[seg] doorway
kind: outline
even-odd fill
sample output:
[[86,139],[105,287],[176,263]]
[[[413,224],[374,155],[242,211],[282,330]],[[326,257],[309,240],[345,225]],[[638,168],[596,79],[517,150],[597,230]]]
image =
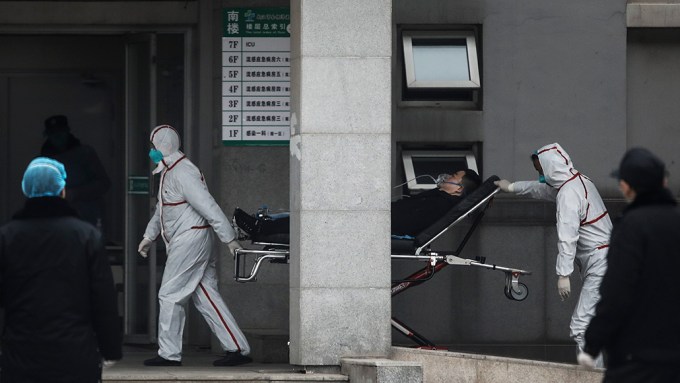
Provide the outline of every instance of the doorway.
[[126,343],[154,343],[156,334],[156,297],[164,263],[164,250],[161,243],[149,259],[140,258],[136,250],[155,203],[155,189],[148,157],[150,131],[157,122],[175,126],[182,136],[185,124],[186,62],[185,33],[175,33],[113,34],[70,34],[54,35],[8,34],[0,35],[0,156],[0,176],[5,181],[0,189],[0,222],[6,222],[25,202],[20,186],[23,173],[30,160],[39,155],[44,141],[44,120],[50,116],[60,114],[67,116],[71,133],[84,145],[90,146],[97,154],[111,185],[103,196],[103,213],[97,225],[102,231],[118,294],[120,320]]
[[184,134],[184,80],[185,76],[183,34],[172,34],[141,33],[127,36],[125,47],[126,82],[125,99],[125,167],[126,185],[125,208],[125,250],[123,254],[125,331],[127,341],[133,343],[152,343],[156,341],[157,325],[157,293],[159,289],[166,257],[163,241],[155,241],[147,258],[141,258],[137,252],[137,245],[142,238],[149,219],[153,214],[156,205],[159,177],[151,175],[154,167],[148,157],[150,146],[149,136],[154,127],[160,124],[169,124],[176,128],[182,139]]

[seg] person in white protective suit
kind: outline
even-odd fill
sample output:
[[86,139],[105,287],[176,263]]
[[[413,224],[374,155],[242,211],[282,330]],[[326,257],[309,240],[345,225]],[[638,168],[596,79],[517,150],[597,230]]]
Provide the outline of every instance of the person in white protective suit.
[[[584,335],[588,325],[595,313],[595,307],[600,298],[599,287],[607,267],[607,253],[612,224],[605,206],[593,182],[574,168],[569,155],[557,142],[541,148],[531,156],[535,168],[539,174],[539,181],[521,181],[512,183],[507,180],[496,181],[496,185],[504,191],[556,202],[556,211],[558,246],[556,266],[558,292],[563,301],[570,296],[570,276],[574,269],[574,263],[578,266],[583,283],[582,290],[572,316],[570,326],[570,335],[576,342],[580,352],[585,344]],[[597,367],[604,367],[601,355],[597,362]]]
[[221,241],[227,244],[231,253],[241,248],[235,237],[235,231],[222,211],[209,192],[202,173],[179,149],[180,145],[179,134],[170,125],[160,125],[152,131],[150,140],[153,147],[148,155],[158,165],[152,173],[161,175],[156,211],[148,224],[138,251],[145,258],[153,241],[160,235],[165,243],[167,251],[167,259],[159,293],[158,356],[143,363],[149,366],[181,366],[182,338],[185,316],[185,306],[190,298],[203,316],[218,339],[226,355],[212,364],[219,366],[232,366],[250,362],[250,346],[219,293],[217,285],[216,258],[213,251],[214,237],[213,230]]

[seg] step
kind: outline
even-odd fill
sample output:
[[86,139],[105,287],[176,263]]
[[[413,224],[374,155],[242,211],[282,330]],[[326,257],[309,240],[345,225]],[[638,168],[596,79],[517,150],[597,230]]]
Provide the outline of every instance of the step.
[[403,382],[414,383],[423,383],[423,373],[422,364],[417,362],[393,360],[382,358],[364,357],[362,358],[341,358],[341,372],[349,376],[350,382],[391,383],[399,383]]
[[341,382],[349,382],[348,376],[340,373],[322,373],[286,364],[267,364],[254,362],[249,364],[233,367],[212,367],[212,361],[219,358],[218,354],[207,352],[194,352],[184,356],[181,367],[148,367],[143,365],[143,360],[155,357],[155,352],[148,351],[144,352],[125,352],[123,359],[111,368],[104,371],[102,383],[136,383],[146,382],[165,383],[233,382],[244,383],[283,382],[292,383]]
[[558,363],[514,358],[434,350],[427,350],[399,347],[392,347],[390,359],[422,363],[423,381],[429,383],[447,383],[453,381],[461,383],[472,383],[483,382],[490,383],[523,382],[541,383],[546,382],[575,383],[601,383],[603,376],[604,369],[589,369],[573,364]]

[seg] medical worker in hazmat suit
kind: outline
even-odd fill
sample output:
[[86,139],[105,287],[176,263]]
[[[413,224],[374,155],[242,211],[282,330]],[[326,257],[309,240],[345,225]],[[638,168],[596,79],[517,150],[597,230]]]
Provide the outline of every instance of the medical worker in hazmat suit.
[[249,344],[219,293],[217,283],[216,258],[213,251],[214,233],[227,245],[232,253],[241,247],[235,237],[235,232],[224,214],[209,192],[202,173],[179,149],[180,141],[177,131],[169,125],[160,125],[152,131],[150,139],[152,146],[149,156],[158,165],[152,173],[161,175],[156,211],[148,224],[138,250],[146,258],[152,242],[160,236],[165,243],[167,250],[167,259],[159,293],[158,356],[143,363],[149,366],[181,366],[182,336],[186,313],[185,306],[190,298],[203,316],[218,339],[226,355],[212,364],[219,366],[232,366],[251,362]]
[[[589,323],[595,312],[595,307],[600,298],[599,287],[607,267],[606,259],[612,225],[611,221],[603,202],[593,182],[587,177],[575,169],[569,155],[557,142],[540,148],[531,157],[535,168],[539,174],[539,181],[520,181],[512,183],[506,180],[495,181],[503,191],[556,202],[556,213],[558,244],[558,252],[556,266],[558,292],[563,301],[570,296],[570,277],[574,269],[574,263],[578,266],[583,283],[582,289],[570,323],[570,335],[576,342],[580,351],[584,346],[584,334]],[[602,356],[596,362],[597,367],[603,367]]]

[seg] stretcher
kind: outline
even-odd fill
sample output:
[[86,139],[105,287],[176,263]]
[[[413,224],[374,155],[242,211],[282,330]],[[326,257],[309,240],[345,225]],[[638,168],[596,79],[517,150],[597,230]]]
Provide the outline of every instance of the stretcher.
[[[505,276],[504,294],[510,300],[521,301],[527,298],[529,291],[527,286],[519,280],[521,276],[531,274],[531,271],[492,264],[487,264],[484,256],[467,259],[460,256],[463,249],[480,223],[493,198],[500,190],[493,182],[500,179],[496,176],[491,176],[474,191],[427,228],[414,237],[392,237],[392,259],[398,261],[413,261],[427,263],[423,268],[402,279],[392,281],[391,292],[392,297],[410,288],[421,284],[433,278],[435,274],[448,265],[476,267],[503,272]],[[264,263],[289,263],[289,216],[269,214],[266,208],[260,209],[254,214],[249,214],[237,207],[234,212],[233,222],[241,240],[249,240],[260,249],[240,249],[235,252],[235,281],[240,282],[251,282],[255,280]],[[471,224],[455,250],[433,250],[431,244],[449,230],[470,219]],[[392,318],[392,326],[422,347],[435,348],[434,344],[395,318]]]
[[[239,241],[249,240],[251,244],[259,247],[259,249],[236,249],[234,257],[234,277],[237,282],[254,282],[260,270],[263,263],[289,263],[289,218],[287,214],[276,215],[270,214],[266,206],[257,210],[256,214],[249,214],[237,207],[234,212],[233,219],[233,225],[236,231]],[[249,272],[247,266],[252,266]]]
[[[412,287],[419,285],[433,278],[435,274],[448,265],[476,267],[504,272],[505,277],[504,294],[509,299],[515,301],[522,301],[527,298],[529,291],[527,286],[519,281],[521,276],[531,274],[531,271],[492,264],[487,264],[485,257],[477,257],[470,259],[460,257],[463,249],[480,223],[486,211],[490,207],[494,196],[501,190],[493,183],[500,179],[496,176],[491,176],[481,184],[478,188],[450,210],[442,217],[413,238],[392,238],[392,259],[427,262],[426,266],[403,279],[392,281],[391,295],[393,297]],[[431,244],[446,232],[468,220],[472,221],[455,250],[432,250]],[[391,320],[392,327],[424,348],[437,348],[435,344],[394,317]]]

